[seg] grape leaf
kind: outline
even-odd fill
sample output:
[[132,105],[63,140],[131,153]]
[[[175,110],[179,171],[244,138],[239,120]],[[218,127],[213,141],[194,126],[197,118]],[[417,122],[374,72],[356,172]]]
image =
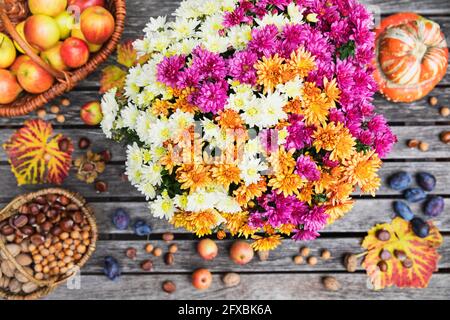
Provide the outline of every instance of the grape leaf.
[[127,68],[131,68],[133,66],[137,63],[137,53],[135,49],[133,47],[133,41],[129,40],[118,45],[117,50],[117,62]]
[[118,88],[118,92],[122,91],[125,83],[127,72],[119,67],[114,65],[110,65],[102,70],[102,76],[100,82],[100,93],[105,93],[113,88]]
[[[394,285],[398,287],[421,288],[427,287],[433,273],[437,268],[440,257],[436,250],[442,243],[442,236],[432,222],[429,222],[430,226],[430,232],[429,236],[425,238],[421,238],[415,235],[409,222],[399,218],[395,218],[391,223],[379,224],[372,228],[362,243],[362,247],[368,250],[367,254],[362,264],[366,270],[373,285],[375,290],[383,289]],[[380,255],[383,250],[387,250],[391,254],[391,258],[386,260],[387,270],[384,272],[380,271],[379,264],[381,260]],[[391,237],[388,241],[382,241],[377,238],[377,235],[380,230],[385,230],[389,232]],[[399,252],[406,254],[406,257],[412,261],[412,266],[409,268],[405,267]]]
[[52,125],[42,120],[29,120],[25,122],[23,127],[17,130],[3,146],[7,155],[11,165],[11,169],[17,180],[18,185],[48,183],[61,184],[66,177],[68,176],[71,164],[71,156],[74,149],[70,140],[61,135],[56,135],[52,137],[53,131]]

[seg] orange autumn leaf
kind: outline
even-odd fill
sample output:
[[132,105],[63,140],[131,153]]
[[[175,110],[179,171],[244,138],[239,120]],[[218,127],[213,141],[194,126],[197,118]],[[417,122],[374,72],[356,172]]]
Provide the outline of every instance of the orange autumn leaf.
[[[74,149],[70,140],[60,135],[53,136],[53,129],[51,124],[41,120],[30,120],[25,122],[24,126],[16,131],[7,142],[3,145],[11,165],[11,169],[17,180],[18,185],[48,183],[61,184],[68,175],[71,164],[71,156]],[[64,151],[60,150],[60,143],[64,138],[67,143]]]
[[113,88],[118,88],[119,93],[124,87],[127,73],[119,67],[114,65],[110,65],[102,70],[102,75],[100,81],[100,93],[105,93]]
[[137,53],[133,46],[133,41],[129,40],[118,45],[117,50],[117,62],[122,65],[128,68],[130,68],[136,64],[137,60]]
[[[366,270],[373,285],[375,290],[381,289],[392,286],[414,288],[423,288],[427,287],[433,273],[437,268],[440,256],[437,252],[437,248],[442,244],[442,236],[432,222],[429,222],[430,226],[430,231],[429,236],[425,238],[421,238],[415,235],[409,222],[399,218],[395,218],[391,223],[379,224],[372,228],[368,233],[362,244],[363,248],[367,249],[367,254],[362,264]],[[389,251],[391,258],[385,261],[387,265],[387,270],[383,273],[378,266],[381,260],[380,255],[383,250]],[[403,265],[401,260],[396,256],[396,252],[404,252],[408,258],[412,261],[412,268],[407,268]],[[388,241],[382,241],[377,238],[377,233],[381,230],[385,230],[389,232],[391,237]]]

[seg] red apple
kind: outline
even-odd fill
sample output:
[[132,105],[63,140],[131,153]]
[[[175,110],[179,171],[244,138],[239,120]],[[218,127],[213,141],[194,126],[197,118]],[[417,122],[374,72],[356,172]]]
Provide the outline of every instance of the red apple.
[[41,52],[40,56],[44,61],[55,69],[57,70],[64,71],[68,70],[68,66],[64,64],[60,51],[62,46],[62,42],[58,42],[54,47],[45,51]]
[[89,51],[92,53],[98,52],[102,47],[102,45],[93,44],[88,42],[84,36],[80,29],[74,28],[71,32],[71,36],[82,40],[86,42],[88,45]]
[[209,270],[205,269],[197,269],[192,275],[192,283],[195,288],[199,290],[205,290],[205,289],[209,288],[212,282],[212,275]]
[[69,0],[69,6],[79,7],[80,13],[84,11],[86,9],[93,6],[99,6],[104,7],[105,5],[105,1],[103,0]]
[[56,45],[60,38],[60,33],[58,25],[54,19],[48,16],[42,15],[35,15],[30,17],[25,21],[24,31],[25,37],[28,42],[39,50],[42,51],[49,49]]
[[[35,54],[39,53],[39,50],[38,50],[30,45],[26,39],[24,33],[25,21],[23,21],[16,25],[16,30],[17,32],[21,37],[32,49]],[[14,43],[16,48],[19,52],[24,54],[25,52],[15,40],[14,39]]]
[[89,58],[89,49],[87,44],[82,40],[74,37],[70,37],[64,41],[62,45],[60,50],[63,62],[70,68],[78,68],[82,66],[88,62]]
[[103,116],[100,102],[96,101],[94,101],[86,104],[81,108],[80,112],[80,116],[84,123],[88,125],[94,126],[99,125],[103,118]]
[[11,67],[10,66],[10,70],[13,75],[17,75],[18,70],[21,64],[25,61],[31,60],[30,59],[30,57],[26,55],[20,55],[15,61]]
[[95,44],[103,44],[110,38],[114,31],[115,27],[115,23],[114,18],[110,12],[104,8],[99,6],[88,7],[81,15],[80,20],[80,27],[83,34],[88,42]]
[[31,60],[29,60],[21,63],[17,73],[17,77],[19,82],[23,89],[30,93],[35,94],[43,93],[49,89],[54,84],[54,79],[52,75],[47,72],[47,71]]
[[18,96],[21,93],[22,89],[17,81],[16,77],[9,71],[7,70],[0,69],[0,104],[8,104],[13,102]]
[[244,265],[248,263],[253,259],[254,253],[253,249],[250,244],[244,241],[240,240],[238,240],[233,243],[230,249],[230,257],[234,263],[241,265]]
[[38,14],[45,15],[53,17],[55,17],[66,9],[67,5],[67,0],[28,0],[28,5],[30,10],[32,14],[36,15]]
[[197,251],[202,258],[206,260],[212,260],[216,257],[218,253],[218,249],[217,245],[213,240],[209,239],[203,239],[198,243],[197,247]]

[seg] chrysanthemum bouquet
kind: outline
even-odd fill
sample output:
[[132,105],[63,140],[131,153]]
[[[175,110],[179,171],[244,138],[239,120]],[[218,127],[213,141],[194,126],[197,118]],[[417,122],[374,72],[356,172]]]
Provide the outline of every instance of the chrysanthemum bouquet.
[[364,7],[354,0],[186,0],[175,12],[175,21],[169,22],[163,17],[151,19],[145,30],[145,37],[133,44],[139,55],[148,57],[147,63],[130,68],[124,92],[109,91],[103,98],[103,130],[108,137],[128,141],[126,170],[130,181],[146,196],[152,214],[202,236],[215,232],[254,238],[255,250],[271,250],[279,244],[283,235],[299,240],[312,240],[319,236],[319,231],[349,211],[353,207],[352,193],[358,190],[373,194],[381,184],[377,172],[381,165],[380,157],[385,156],[396,140],[382,116],[374,114],[373,95],[376,90],[370,65],[374,49],[374,41],[372,17]]

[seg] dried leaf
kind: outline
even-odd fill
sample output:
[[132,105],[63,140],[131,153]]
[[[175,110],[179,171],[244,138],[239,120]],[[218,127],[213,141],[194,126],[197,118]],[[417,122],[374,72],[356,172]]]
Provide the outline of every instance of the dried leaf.
[[118,92],[122,91],[124,86],[127,73],[118,66],[110,65],[102,70],[102,76],[100,82],[100,93],[105,93],[113,88],[118,88]]
[[[372,228],[364,240],[362,245],[368,252],[362,264],[369,276],[375,290],[383,289],[394,285],[398,287],[426,288],[433,273],[437,268],[440,257],[436,250],[442,243],[442,237],[437,228],[430,221],[430,233],[428,237],[424,238],[417,237],[412,230],[410,223],[400,218],[396,218],[389,224],[379,224]],[[390,259],[384,260],[388,268],[385,272],[380,271],[379,264],[381,260],[380,255],[383,250],[388,250],[391,255]],[[412,267],[406,268],[403,264],[400,257],[396,257],[396,252],[404,252],[408,259],[412,260]],[[382,241],[377,238],[377,233],[381,230],[385,230],[389,232],[391,237],[388,241]]]
[[117,46],[117,62],[122,65],[128,68],[130,68],[136,64],[137,62],[137,53],[133,47],[133,41],[129,40]]
[[[52,125],[42,120],[30,120],[25,122],[24,126],[16,131],[11,137],[3,146],[8,156],[12,171],[16,177],[18,185],[31,184],[48,183],[61,184],[68,175],[71,164],[71,156],[74,149],[71,141],[61,135],[57,135],[52,137],[53,131]],[[60,150],[60,141],[66,140],[64,150]]]

